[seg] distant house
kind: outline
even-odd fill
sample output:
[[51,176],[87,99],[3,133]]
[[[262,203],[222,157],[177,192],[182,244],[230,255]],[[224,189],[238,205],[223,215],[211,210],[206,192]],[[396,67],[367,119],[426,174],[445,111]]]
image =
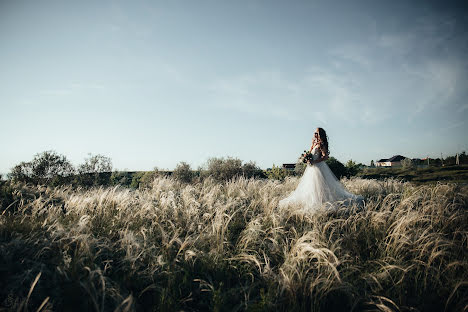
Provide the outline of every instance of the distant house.
[[381,159],[376,162],[376,167],[400,167],[402,166],[401,161],[407,157],[405,157],[400,155],[396,155],[388,159]]
[[294,171],[295,169],[296,164],[283,164],[283,168],[287,170]]

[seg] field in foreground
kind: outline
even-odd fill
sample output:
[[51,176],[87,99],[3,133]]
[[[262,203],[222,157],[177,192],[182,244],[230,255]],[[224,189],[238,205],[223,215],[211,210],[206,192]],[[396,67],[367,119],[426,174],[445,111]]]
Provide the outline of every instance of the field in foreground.
[[0,213],[0,310],[109,311],[226,311],[237,310],[260,311],[360,311],[364,310],[397,311],[465,311],[468,306],[468,191],[466,186],[447,184],[417,186],[392,180],[383,181],[356,179],[343,181],[349,190],[365,197],[365,206],[339,207],[336,211],[322,210],[313,214],[295,208],[279,209],[276,203],[297,186],[297,178],[289,178],[285,182],[240,179],[227,183],[218,183],[209,179],[194,185],[180,183],[168,178],[156,178],[149,189],[133,190],[118,187],[87,190],[16,186],[15,203]]

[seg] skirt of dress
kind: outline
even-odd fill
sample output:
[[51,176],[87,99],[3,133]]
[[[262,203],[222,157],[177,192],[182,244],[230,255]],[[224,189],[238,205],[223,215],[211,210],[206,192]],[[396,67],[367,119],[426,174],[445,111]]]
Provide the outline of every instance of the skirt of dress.
[[357,201],[362,201],[364,197],[355,195],[347,191],[333,173],[326,163],[323,161],[313,165],[307,165],[303,175],[300,179],[299,183],[295,190],[278,203],[281,208],[292,204],[296,205],[299,204],[306,210],[313,211],[321,207],[325,204],[331,204],[332,207],[333,203],[340,202],[347,204]]

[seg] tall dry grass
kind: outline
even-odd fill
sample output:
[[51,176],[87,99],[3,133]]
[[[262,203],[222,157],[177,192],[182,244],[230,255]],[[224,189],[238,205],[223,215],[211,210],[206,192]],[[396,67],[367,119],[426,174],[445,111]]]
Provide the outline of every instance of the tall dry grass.
[[132,190],[118,187],[75,190],[66,187],[56,188],[16,186],[16,204],[3,211],[0,218],[0,301],[2,309],[27,311],[66,310],[116,311],[237,310],[262,311],[278,310],[289,311],[465,311],[468,305],[467,214],[468,195],[467,187],[451,184],[417,187],[394,180],[381,181],[356,179],[342,181],[349,190],[366,198],[363,205],[340,206],[311,213],[296,207],[278,209],[278,201],[294,189],[298,181],[291,177],[282,182],[267,180],[240,179],[225,183],[219,183],[209,179],[197,184],[185,184],[166,178],[156,178],[150,189]]

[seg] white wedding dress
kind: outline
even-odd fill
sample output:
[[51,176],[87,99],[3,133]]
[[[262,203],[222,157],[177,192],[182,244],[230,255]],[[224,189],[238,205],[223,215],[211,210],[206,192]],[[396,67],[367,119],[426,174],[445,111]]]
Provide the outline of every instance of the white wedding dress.
[[[348,192],[336,177],[328,166],[324,160],[312,165],[307,164],[306,168],[303,175],[300,179],[299,183],[295,190],[279,202],[279,207],[284,207],[290,205],[300,205],[305,211],[314,211],[322,207],[332,208],[337,206],[337,204],[348,205],[354,202],[363,202],[363,197]],[[314,161],[320,157],[320,151],[317,145],[312,151]]]

